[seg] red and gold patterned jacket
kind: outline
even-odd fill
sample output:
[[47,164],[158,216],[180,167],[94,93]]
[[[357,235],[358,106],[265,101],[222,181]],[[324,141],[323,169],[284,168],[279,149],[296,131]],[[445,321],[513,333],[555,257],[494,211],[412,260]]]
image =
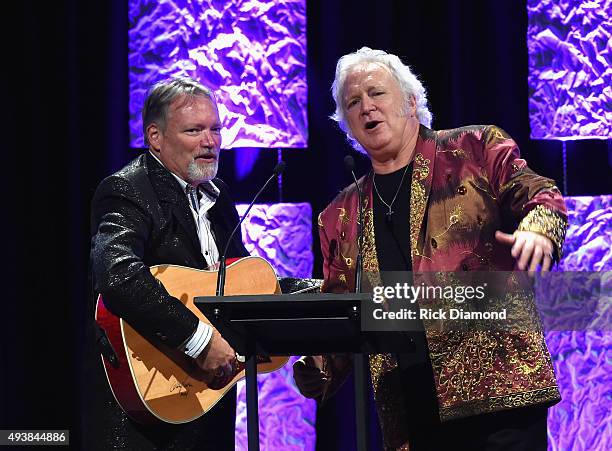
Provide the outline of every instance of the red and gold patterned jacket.
[[[498,230],[511,233],[518,229],[542,233],[555,244],[555,257],[560,259],[565,232],[567,215],[562,196],[553,181],[535,174],[520,157],[517,145],[503,130],[494,126],[472,126],[436,132],[421,125],[415,152],[410,203],[410,236],[413,271],[512,271],[515,263],[508,247],[496,241],[494,234]],[[433,368],[441,421],[536,404],[557,402],[560,398],[550,357],[540,329],[508,332],[483,329],[445,334],[425,322],[429,353]],[[342,191],[320,215],[318,220],[324,268],[324,292],[345,292],[354,289],[357,244],[358,194],[352,184]],[[370,365],[376,402],[386,447],[397,448],[407,442],[407,427],[403,404],[399,396],[401,381],[396,359],[390,354],[370,355]],[[359,180],[364,196],[364,272],[370,276],[379,274],[373,223],[372,173]]]

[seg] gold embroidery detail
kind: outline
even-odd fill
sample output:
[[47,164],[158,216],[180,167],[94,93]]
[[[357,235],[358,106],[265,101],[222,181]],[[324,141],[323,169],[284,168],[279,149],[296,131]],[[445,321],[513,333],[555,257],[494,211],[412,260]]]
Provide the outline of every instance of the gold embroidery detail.
[[418,248],[418,234],[420,226],[419,222],[422,214],[424,212],[426,204],[426,200],[424,184],[415,178],[413,178],[411,188],[411,199],[410,206],[411,210],[410,217],[411,247],[413,255],[419,255]]
[[449,221],[448,219],[449,226],[444,231],[439,234],[433,236],[432,238],[438,238],[442,236],[448,232],[453,225],[460,223],[464,216],[464,212],[462,206],[458,204],[452,210],[449,216]]
[[498,142],[499,141],[503,141],[510,138],[509,137],[509,136],[504,133],[500,128],[493,126],[492,126],[488,128],[488,135],[486,139],[486,145],[488,146],[494,141]]
[[[532,295],[527,297],[523,295],[508,296],[504,295],[493,299],[492,309],[509,308],[508,318],[512,317],[512,330],[504,331],[487,330],[487,321],[471,324],[461,322],[436,328],[434,324],[425,324],[431,360],[436,382],[441,419],[445,420],[559,399],[551,360],[543,338]],[[538,400],[533,398],[539,392],[544,397]]]
[[341,254],[346,264],[349,269],[352,267],[353,261],[351,257],[345,257],[345,256]]
[[371,287],[377,286],[383,284],[380,276],[375,244],[373,216],[373,208],[364,208],[363,212],[364,216],[363,243],[363,270],[368,282]]
[[345,284],[347,284],[347,282],[346,275],[343,273],[341,273],[338,277],[339,280]]
[[452,226],[460,222],[463,218],[464,213],[463,208],[461,205],[456,205],[451,212],[450,216],[449,217],[449,222],[450,226]]
[[557,251],[556,259],[560,260],[563,254],[563,245],[565,237],[567,225],[567,221],[563,218],[561,214],[553,210],[542,205],[538,205],[523,218],[516,231],[526,231],[535,232],[544,235],[552,241]]
[[346,209],[342,207],[339,207],[336,209],[340,211],[338,218],[338,222],[339,221],[343,224],[347,224],[350,222],[350,218],[348,216],[346,212]]
[[468,158],[467,154],[464,149],[456,149],[452,151],[453,156],[463,159],[467,159]]
[[374,354],[369,356],[370,367],[373,390],[382,431],[385,442],[385,449],[396,449],[408,440],[406,424],[408,424],[408,420],[406,417],[406,408],[404,399],[401,393],[401,373],[396,370],[397,366],[397,360],[390,354]]
[[364,227],[363,234],[364,232],[363,253],[363,270],[366,272],[377,272],[379,271],[376,254],[373,218],[373,209],[364,209],[363,213],[364,215]]
[[323,212],[319,213],[317,220],[317,223],[319,227],[324,227],[324,225],[322,221],[322,216]]
[[513,188],[516,184],[516,182],[514,181],[510,181],[500,187],[500,193],[506,192],[505,191]]
[[429,168],[430,160],[425,158],[419,153],[415,156],[413,174],[411,185],[410,214],[410,229],[411,251],[413,256],[424,256],[418,249],[418,238],[420,227],[426,207],[426,192],[423,180],[427,178],[429,174]]
[[502,396],[489,398],[484,400],[478,400],[440,409],[440,417],[442,421],[446,421],[491,412],[527,406],[549,402],[553,402],[561,398],[557,386],[553,385],[547,387],[518,393],[514,393]]
[[439,150],[436,152],[441,153],[449,153],[453,155],[455,157],[463,159],[468,159],[468,155],[466,151],[463,149],[458,148],[460,149],[453,149]]
[[429,173],[429,165],[431,161],[429,159],[425,159],[421,153],[418,153],[415,157],[414,172],[419,180],[423,180],[428,177]]

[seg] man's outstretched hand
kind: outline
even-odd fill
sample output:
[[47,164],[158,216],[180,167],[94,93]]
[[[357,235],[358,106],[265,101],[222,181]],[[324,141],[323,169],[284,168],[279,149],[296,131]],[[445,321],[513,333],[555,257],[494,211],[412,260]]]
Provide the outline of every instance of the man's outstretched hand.
[[550,239],[538,233],[526,231],[518,231],[513,234],[508,234],[498,231],[494,234],[496,238],[500,243],[511,246],[511,254],[517,261],[517,266],[519,270],[527,270],[530,272],[536,272],[539,266],[542,272],[546,272],[550,270],[553,262],[553,256],[554,246]]

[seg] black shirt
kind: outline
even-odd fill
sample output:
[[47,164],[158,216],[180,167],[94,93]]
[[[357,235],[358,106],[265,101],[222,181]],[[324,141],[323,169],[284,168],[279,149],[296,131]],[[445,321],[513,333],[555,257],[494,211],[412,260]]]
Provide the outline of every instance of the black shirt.
[[[395,271],[412,271],[410,240],[410,205],[412,170],[413,165],[411,164],[392,173],[381,175],[374,175],[373,201],[375,242],[380,272]],[[393,213],[389,215],[389,208],[383,201],[390,205]]]
[[[413,167],[412,163],[392,173],[374,175],[373,185],[373,207],[375,244],[379,266],[383,283],[388,286],[400,282],[412,283],[402,272],[412,271],[410,233],[410,206],[412,171]],[[427,425],[439,423],[437,403],[433,378],[433,372],[427,350],[427,346],[422,324],[419,319],[418,326],[421,331],[406,332],[406,339],[411,341],[413,345],[407,345],[407,349],[412,348],[410,352],[396,355],[404,383],[403,392],[411,433],[416,425]],[[389,205],[393,214],[389,215]]]

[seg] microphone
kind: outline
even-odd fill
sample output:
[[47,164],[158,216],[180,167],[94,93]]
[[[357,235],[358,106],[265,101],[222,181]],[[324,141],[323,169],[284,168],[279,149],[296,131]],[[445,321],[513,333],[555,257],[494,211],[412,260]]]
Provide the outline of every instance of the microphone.
[[242,217],[232,231],[229,236],[220,258],[220,264],[217,279],[216,296],[223,296],[224,292],[226,273],[227,266],[226,263],[226,254],[230,244],[236,232],[244,221],[253,206],[260,195],[271,181],[273,179],[281,174],[284,170],[286,166],[285,161],[280,161],[274,168],[272,174],[257,193],[250,204]]
[[346,155],[344,159],[345,170],[352,175],[358,194],[358,209],[359,213],[358,230],[358,252],[356,260],[355,291],[357,293],[362,293],[362,280],[363,264],[362,260],[363,248],[363,209],[362,192],[357,180],[354,170],[355,166],[354,158],[350,155]]

